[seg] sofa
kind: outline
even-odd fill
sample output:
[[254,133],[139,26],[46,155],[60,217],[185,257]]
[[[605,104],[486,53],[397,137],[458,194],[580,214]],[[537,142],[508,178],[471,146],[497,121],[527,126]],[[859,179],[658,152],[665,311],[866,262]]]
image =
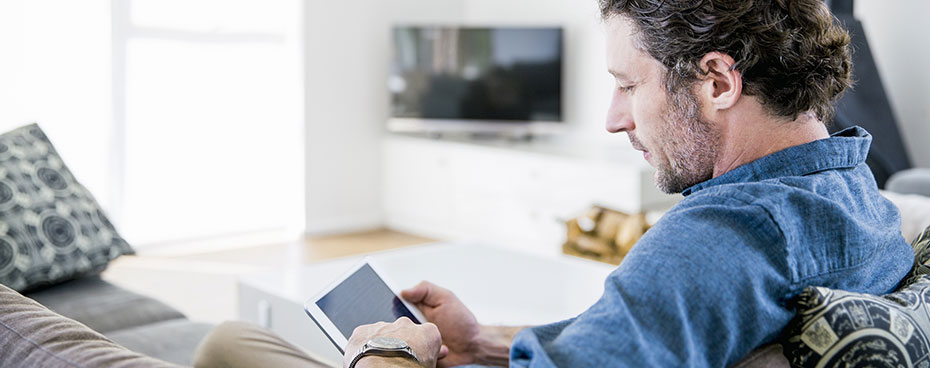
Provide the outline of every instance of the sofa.
[[[160,301],[124,289],[102,280],[99,275],[118,256],[134,254],[134,250],[120,235],[89,191],[76,180],[45,134],[35,123],[0,134],[0,281],[13,304],[17,303],[20,293],[34,300],[54,312],[86,326],[121,346],[168,363],[190,365],[194,351],[200,341],[212,328],[210,324],[191,322],[179,311]],[[5,314],[7,338],[15,338],[29,333],[10,329],[17,321]],[[53,323],[70,325],[49,316]],[[10,355],[6,350],[1,355]]]
[[37,291],[24,294],[54,312],[77,321],[102,334],[114,342],[133,351],[168,362],[185,366],[191,366],[194,351],[199,343],[213,327],[211,324],[190,321],[181,312],[158,300],[126,290],[101,279],[97,274],[66,282]]
[[[165,333],[186,322],[176,319],[172,323],[156,324],[151,328],[159,331],[160,336],[141,330],[149,328],[144,325],[116,331],[106,336],[73,319],[65,317],[3,285],[0,285],[0,360],[0,367],[82,368],[106,367],[110,368],[133,367],[160,368],[164,367],[177,368],[182,365],[155,358],[131,350],[113,341],[118,338],[159,346],[158,350],[167,349],[180,349],[165,356],[170,359],[174,357],[181,361],[189,361],[190,357],[179,354],[188,351],[187,342],[170,342],[187,332]],[[100,300],[91,308],[118,314],[119,303],[110,305],[108,300]],[[114,327],[113,321],[105,321],[110,327]],[[112,296],[119,294],[111,291],[105,294]],[[85,317],[92,315],[85,312],[78,312]],[[78,286],[75,290],[88,290]],[[130,299],[138,299],[137,296],[130,295]],[[122,323],[129,320],[118,318]]]

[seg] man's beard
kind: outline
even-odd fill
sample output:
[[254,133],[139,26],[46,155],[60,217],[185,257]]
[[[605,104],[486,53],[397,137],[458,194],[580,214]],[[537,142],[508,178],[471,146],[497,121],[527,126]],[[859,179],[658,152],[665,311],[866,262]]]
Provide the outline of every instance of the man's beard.
[[656,184],[659,189],[668,194],[680,193],[689,187],[713,178],[714,165],[720,148],[720,132],[708,121],[701,116],[700,103],[688,86],[682,86],[668,96],[666,110],[663,114],[664,123],[659,131],[659,137],[664,145],[668,161],[657,161]]

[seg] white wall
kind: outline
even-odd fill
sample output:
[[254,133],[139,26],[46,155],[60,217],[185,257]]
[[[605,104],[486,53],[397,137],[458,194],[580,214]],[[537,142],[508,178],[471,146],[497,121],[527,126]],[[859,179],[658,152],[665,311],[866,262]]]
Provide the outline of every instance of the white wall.
[[898,0],[892,1],[860,0],[855,3],[855,15],[862,22],[870,44],[871,49],[884,84],[913,164],[919,167],[930,168],[930,119],[930,46],[930,29],[927,25],[926,17],[930,12],[930,2],[923,0]]
[[306,60],[306,231],[315,234],[364,229],[382,226],[381,187],[381,139],[388,116],[388,98],[386,87],[390,47],[390,24],[395,23],[435,22],[456,23],[461,19],[463,0],[356,0],[352,1],[308,0],[306,4],[305,56]]

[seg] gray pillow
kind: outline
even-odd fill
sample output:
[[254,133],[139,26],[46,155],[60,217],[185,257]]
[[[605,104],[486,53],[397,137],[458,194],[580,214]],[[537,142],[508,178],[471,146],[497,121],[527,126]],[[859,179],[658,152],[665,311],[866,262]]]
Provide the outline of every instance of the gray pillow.
[[0,283],[18,291],[28,290],[102,271],[110,261],[123,254],[132,254],[133,250],[118,234],[90,193],[76,181],[38,125],[32,124],[0,135]]

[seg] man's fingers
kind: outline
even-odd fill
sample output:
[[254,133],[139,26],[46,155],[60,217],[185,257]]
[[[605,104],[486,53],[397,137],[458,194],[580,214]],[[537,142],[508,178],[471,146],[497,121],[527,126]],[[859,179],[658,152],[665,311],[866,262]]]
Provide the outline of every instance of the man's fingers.
[[448,355],[449,349],[447,346],[443,344],[440,349],[439,354],[437,358],[437,360],[443,359],[444,358]]

